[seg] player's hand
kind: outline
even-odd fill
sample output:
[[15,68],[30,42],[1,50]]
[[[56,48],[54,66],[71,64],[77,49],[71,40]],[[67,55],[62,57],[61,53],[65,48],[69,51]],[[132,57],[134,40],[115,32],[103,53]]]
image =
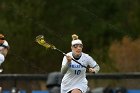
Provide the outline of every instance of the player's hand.
[[66,56],[68,64],[69,63],[70,63],[72,59],[72,57],[70,56]]
[[89,72],[91,73],[95,73],[95,72],[94,68],[89,68]]

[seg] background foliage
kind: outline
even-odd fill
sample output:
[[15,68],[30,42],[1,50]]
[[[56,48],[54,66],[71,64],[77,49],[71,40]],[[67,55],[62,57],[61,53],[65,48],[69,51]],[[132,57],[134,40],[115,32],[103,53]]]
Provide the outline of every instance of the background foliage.
[[[140,11],[139,13],[140,5],[139,7],[140,0],[75,0],[15,0],[0,0],[0,33],[3,33],[6,37],[7,41],[9,42],[10,48],[9,54],[7,56],[5,61],[2,65],[5,70],[4,73],[47,73],[60,70],[63,55],[55,51],[51,50],[47,50],[41,46],[38,45],[35,41],[35,37],[40,34],[42,34],[51,42],[57,47],[65,52],[70,51],[71,35],[75,33],[79,35],[79,38],[83,41],[84,45],[83,51],[91,55],[97,62],[101,68],[101,72],[123,72],[140,71],[140,69],[134,69],[140,67],[140,65],[134,65],[128,66],[131,64],[139,62],[140,48],[139,40],[140,30]],[[131,58],[133,59],[128,62],[127,58]]]

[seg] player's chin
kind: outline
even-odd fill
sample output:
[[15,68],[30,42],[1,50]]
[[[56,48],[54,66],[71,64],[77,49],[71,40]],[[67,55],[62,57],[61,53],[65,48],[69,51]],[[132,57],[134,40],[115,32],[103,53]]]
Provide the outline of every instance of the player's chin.
[[81,55],[81,52],[76,52],[77,57],[78,56]]

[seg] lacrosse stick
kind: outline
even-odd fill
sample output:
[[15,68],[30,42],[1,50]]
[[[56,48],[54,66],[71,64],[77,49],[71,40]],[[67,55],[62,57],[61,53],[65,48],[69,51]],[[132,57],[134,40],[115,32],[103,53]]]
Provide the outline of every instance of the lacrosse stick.
[[[65,56],[66,56],[66,53],[65,53],[59,49],[54,46],[54,45],[49,43],[45,41],[45,39],[43,35],[40,35],[36,37],[36,42],[41,45],[47,48],[48,50],[48,48],[59,51],[61,53]],[[74,61],[83,67],[87,69],[89,68],[83,65],[79,62],[76,60],[72,58],[73,62]]]

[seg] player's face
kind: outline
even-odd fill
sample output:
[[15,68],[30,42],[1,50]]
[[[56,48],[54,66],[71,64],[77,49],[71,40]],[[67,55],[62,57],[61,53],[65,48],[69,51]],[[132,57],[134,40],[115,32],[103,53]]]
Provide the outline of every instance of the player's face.
[[76,44],[71,47],[74,54],[77,56],[81,55],[82,49],[83,49],[83,45],[81,44]]

